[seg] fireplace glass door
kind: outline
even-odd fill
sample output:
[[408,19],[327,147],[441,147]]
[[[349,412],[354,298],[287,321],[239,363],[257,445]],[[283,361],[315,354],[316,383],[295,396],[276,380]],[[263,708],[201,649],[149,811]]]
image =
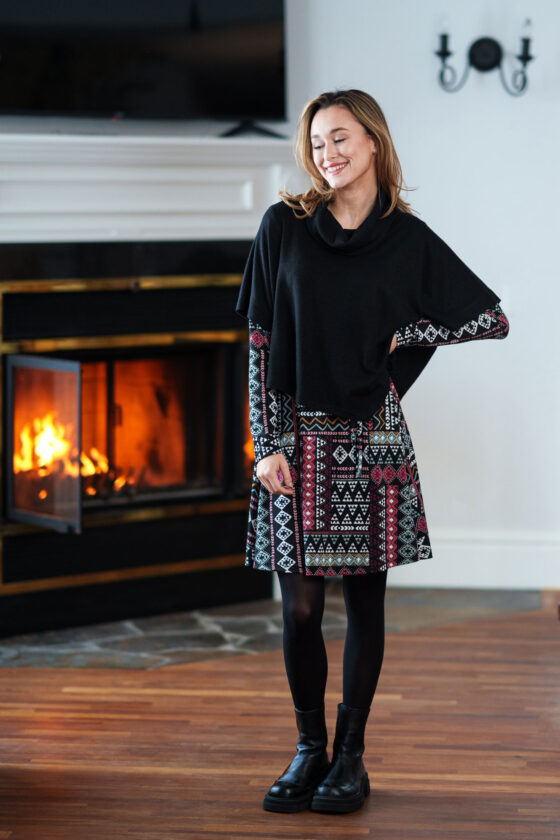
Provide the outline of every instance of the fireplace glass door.
[[216,495],[224,491],[224,349],[221,345],[194,346],[175,354],[155,353],[150,357],[89,359],[78,362],[35,356],[8,356],[7,403],[8,518],[52,526],[61,531],[80,531],[81,509],[107,507]]
[[80,415],[80,365],[76,362],[20,355],[7,358],[7,447],[8,463],[7,504],[9,517],[18,521],[46,524],[58,531],[80,532],[81,526],[80,481],[81,420]]

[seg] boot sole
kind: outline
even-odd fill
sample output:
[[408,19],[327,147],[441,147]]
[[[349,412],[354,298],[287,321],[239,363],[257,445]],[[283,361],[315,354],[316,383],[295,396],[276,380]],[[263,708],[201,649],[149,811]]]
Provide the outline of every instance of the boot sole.
[[370,785],[368,776],[366,772],[362,780],[362,784],[360,793],[352,797],[345,798],[339,797],[332,797],[315,794],[312,799],[311,804],[311,810],[315,811],[339,813],[348,813],[357,810],[363,806],[365,798],[370,795]]
[[297,798],[287,799],[284,800],[278,797],[273,797],[267,794],[264,798],[263,803],[263,809],[269,811],[284,813],[293,813],[308,809],[310,806],[313,795],[312,791],[308,794]]

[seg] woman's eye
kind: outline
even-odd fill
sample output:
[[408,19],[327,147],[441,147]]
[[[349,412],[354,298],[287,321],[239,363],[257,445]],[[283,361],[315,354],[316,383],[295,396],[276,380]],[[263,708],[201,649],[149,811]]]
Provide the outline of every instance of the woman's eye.
[[318,145],[314,146],[313,148],[316,150],[323,148],[322,146]]
[[344,142],[346,138],[339,138],[334,140],[335,143],[339,143]]

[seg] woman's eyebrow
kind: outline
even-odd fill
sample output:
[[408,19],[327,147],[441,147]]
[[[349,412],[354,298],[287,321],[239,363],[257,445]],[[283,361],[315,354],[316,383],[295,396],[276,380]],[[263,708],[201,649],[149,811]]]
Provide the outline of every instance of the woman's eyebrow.
[[[334,133],[338,131],[345,131],[350,130],[344,127],[337,127],[339,128],[334,128],[329,132],[330,134]],[[315,134],[311,135],[311,138],[314,138],[319,136],[318,134]]]

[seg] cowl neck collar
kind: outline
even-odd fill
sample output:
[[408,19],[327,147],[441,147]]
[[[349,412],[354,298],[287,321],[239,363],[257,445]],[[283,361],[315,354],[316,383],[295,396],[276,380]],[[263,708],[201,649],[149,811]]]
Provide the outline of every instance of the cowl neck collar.
[[351,231],[344,229],[329,209],[326,201],[320,202],[312,216],[306,219],[306,224],[311,235],[330,249],[342,253],[360,253],[369,249],[374,245],[384,231],[384,222],[389,221],[390,217],[382,220],[379,219],[389,204],[389,197],[379,185],[375,203],[370,213],[357,229]]

